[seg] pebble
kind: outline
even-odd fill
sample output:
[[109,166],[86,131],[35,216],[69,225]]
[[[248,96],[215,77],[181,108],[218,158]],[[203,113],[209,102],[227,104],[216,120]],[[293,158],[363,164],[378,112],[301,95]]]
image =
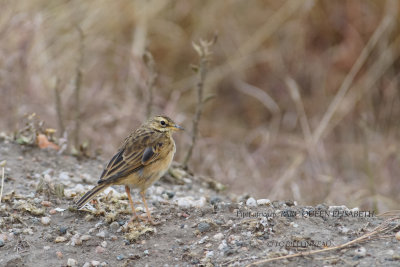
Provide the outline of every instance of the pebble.
[[253,198],[251,197],[247,199],[246,204],[246,205],[252,207],[256,207],[257,205],[257,201]]
[[221,202],[221,198],[217,196],[215,196],[211,198],[210,201],[211,204],[214,205],[220,202]]
[[61,251],[57,251],[56,254],[58,259],[62,259],[63,257],[63,253]]
[[102,241],[104,242],[101,242],[101,246],[104,248],[108,247],[107,246],[107,242],[106,241]]
[[59,232],[62,236],[63,235],[67,233],[67,229],[69,228],[62,226],[59,227]]
[[208,251],[206,254],[206,258],[212,258],[214,255],[214,251]]
[[124,259],[125,258],[124,255],[120,254],[122,255],[118,255],[117,258],[117,260],[120,261]]
[[66,181],[70,180],[70,177],[68,172],[61,172],[59,175],[59,179],[62,180]]
[[218,233],[213,236],[214,240],[218,241],[223,239],[224,237],[225,236],[221,233]]
[[179,207],[184,208],[189,208],[191,207],[200,208],[204,207],[206,203],[206,198],[204,197],[199,198],[201,199],[195,200],[194,199],[194,198],[190,196],[186,197],[177,198],[176,197],[175,202]]
[[51,221],[52,220],[48,217],[42,217],[41,219],[41,223],[44,225],[49,225]]
[[81,267],[90,267],[91,265],[92,264],[88,262],[84,262],[86,263]]
[[82,241],[80,237],[80,234],[75,234],[71,239],[71,246],[78,246],[82,244]]
[[148,256],[149,255],[149,251],[147,250],[145,250],[144,253],[145,256]]
[[257,201],[257,205],[261,205],[259,206],[264,205],[270,205],[271,203],[272,202],[268,199],[258,199]]
[[44,250],[46,251],[50,249],[52,247],[48,246],[44,246],[43,249]]
[[66,241],[67,239],[63,236],[57,236],[55,239],[55,243],[61,243]]
[[91,266],[99,266],[100,264],[100,262],[95,260],[94,260],[90,262]]
[[108,235],[109,234],[105,231],[101,231],[97,234],[96,235],[97,237],[106,238]]
[[395,238],[399,241],[400,241],[400,231],[395,234]]
[[89,235],[82,235],[81,239],[82,241],[86,241],[90,239],[92,237]]
[[221,251],[224,250],[228,247],[226,242],[224,239],[219,246],[218,245],[218,249]]
[[5,244],[4,240],[0,239],[0,247],[3,247]]
[[200,241],[199,239],[198,244],[202,244],[205,243],[208,238],[207,234],[206,236],[204,236]]
[[360,247],[358,248],[354,251],[354,254],[359,257],[365,257],[366,255],[366,249],[364,247]]
[[105,252],[105,248],[101,247],[102,246],[97,246],[95,250],[96,253],[100,254]]
[[202,233],[203,233],[207,231],[211,228],[210,224],[206,222],[200,222],[198,225],[198,230]]
[[49,212],[49,214],[53,215],[57,213],[58,212],[54,209],[51,209]]
[[42,201],[41,204],[42,206],[49,207],[53,204],[52,203],[48,201]]
[[115,232],[120,228],[120,224],[117,222],[115,221],[111,223],[110,226],[111,231]]
[[76,260],[72,258],[68,258],[67,262],[67,266],[72,267],[73,267],[77,266],[77,261]]

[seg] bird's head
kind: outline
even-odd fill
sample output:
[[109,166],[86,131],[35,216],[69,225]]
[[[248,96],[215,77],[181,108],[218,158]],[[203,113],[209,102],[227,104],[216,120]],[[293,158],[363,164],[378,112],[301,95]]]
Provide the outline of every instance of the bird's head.
[[146,123],[148,127],[149,127],[157,131],[166,132],[170,132],[184,130],[184,128],[176,124],[173,120],[166,116],[163,116],[159,115],[152,118]]

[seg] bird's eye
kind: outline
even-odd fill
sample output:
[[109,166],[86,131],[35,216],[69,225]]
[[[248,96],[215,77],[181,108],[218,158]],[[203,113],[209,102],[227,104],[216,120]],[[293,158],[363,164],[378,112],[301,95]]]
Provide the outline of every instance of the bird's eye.
[[166,125],[165,121],[161,120],[163,121],[160,121],[160,123],[163,127],[164,126]]

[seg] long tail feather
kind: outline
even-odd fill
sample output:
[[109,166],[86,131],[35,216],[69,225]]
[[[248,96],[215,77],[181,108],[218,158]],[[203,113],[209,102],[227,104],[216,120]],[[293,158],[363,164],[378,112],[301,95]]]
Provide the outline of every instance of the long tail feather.
[[81,198],[76,204],[76,206],[79,210],[81,208],[88,202],[92,199],[98,194],[104,190],[110,185],[107,184],[100,184],[96,186],[89,191],[83,196]]

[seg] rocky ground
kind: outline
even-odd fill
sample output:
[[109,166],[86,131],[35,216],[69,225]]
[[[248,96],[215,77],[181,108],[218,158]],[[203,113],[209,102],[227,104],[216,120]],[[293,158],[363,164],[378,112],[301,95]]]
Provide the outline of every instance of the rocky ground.
[[[329,206],[322,204],[315,207],[301,206],[292,201],[270,201],[266,199],[256,200],[248,196],[237,197],[220,190],[224,187],[212,180],[193,176],[176,167],[166,176],[148,190],[147,195],[154,219],[162,222],[156,227],[143,222],[127,223],[131,215],[127,199],[122,187],[108,190],[83,211],[78,211],[72,206],[82,193],[95,184],[105,163],[105,159],[81,159],[59,154],[54,150],[18,145],[2,139],[0,143],[0,162],[6,159],[3,196],[0,205],[0,266],[244,266],[252,264],[260,266],[274,266],[281,263],[290,266],[400,266],[400,219],[394,216],[378,216],[371,211],[361,211],[340,206]],[[134,197],[139,200],[138,192],[134,192]],[[256,263],[269,258],[270,262]],[[143,212],[143,208],[139,205],[138,212]],[[349,242],[346,246],[334,248]],[[327,251],[310,252],[323,249]]]

